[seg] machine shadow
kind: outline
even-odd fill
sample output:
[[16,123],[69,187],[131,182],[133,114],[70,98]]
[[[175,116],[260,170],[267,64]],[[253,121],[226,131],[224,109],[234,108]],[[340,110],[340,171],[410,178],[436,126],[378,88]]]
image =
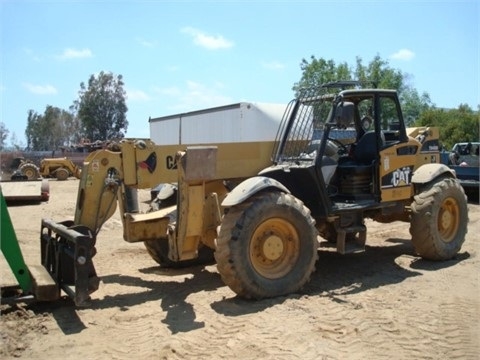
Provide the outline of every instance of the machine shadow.
[[[408,278],[422,275],[422,271],[432,271],[453,266],[471,257],[468,252],[461,253],[451,260],[438,262],[423,260],[414,255],[410,239],[389,238],[383,246],[366,246],[366,252],[356,254],[340,255],[328,247],[319,247],[319,259],[316,265],[316,271],[312,274],[311,281],[299,292],[285,296],[260,300],[247,300],[234,295],[212,303],[211,308],[217,313],[232,317],[259,312],[284,302],[289,299],[296,299],[305,296],[321,296],[340,303],[345,295],[358,293],[368,290],[399,283]],[[183,281],[146,280],[136,276],[116,274],[102,276],[103,283],[107,285],[113,283],[141,288],[140,291],[113,295],[107,295],[100,299],[93,299],[89,308],[94,310],[117,307],[121,311],[128,311],[131,307],[153,301],[161,301],[160,305],[166,316],[160,321],[166,324],[172,333],[187,332],[204,327],[206,323],[197,321],[193,305],[186,300],[189,295],[203,291],[212,291],[225,286],[217,272],[210,271],[204,266],[191,267],[184,269],[164,269],[156,266],[138,270],[142,273],[178,276],[185,275]],[[70,299],[65,298],[54,303],[38,304],[31,305],[31,309],[37,313],[50,312],[57,321],[58,325],[65,334],[79,333],[86,328],[79,316],[74,304]],[[401,257],[407,257],[402,266],[395,260]]]
[[[187,275],[183,281],[162,281],[146,280],[136,276],[116,274],[102,276],[101,279],[104,285],[117,284],[141,288],[139,291],[112,295],[106,295],[102,298],[93,298],[87,309],[98,310],[110,308],[117,308],[121,311],[129,311],[131,307],[149,302],[156,302],[161,301],[160,306],[167,315],[160,321],[166,324],[172,333],[185,332],[204,327],[205,323],[196,321],[196,315],[192,304],[186,301],[187,297],[194,293],[202,291],[212,291],[220,287],[225,286],[216,272],[211,272],[203,265],[181,270],[163,270],[158,267],[146,268],[139,271],[146,273],[168,273],[172,275]],[[78,309],[71,299],[66,296],[55,302],[30,304],[28,308],[38,315],[50,312],[62,331],[66,335],[78,333],[87,328],[79,316]]]
[[[248,301],[238,297],[234,297],[215,302],[211,306],[217,312],[227,316],[240,316],[245,314],[254,313],[282,303],[288,299],[293,299],[305,296],[318,296],[327,297],[333,301],[343,303],[342,297],[349,294],[353,294],[402,282],[408,278],[423,275],[419,270],[434,270],[452,266],[468,258],[468,253],[458,254],[454,260],[436,262],[423,260],[414,255],[413,248],[409,239],[390,238],[385,240],[386,244],[377,246],[366,246],[366,251],[362,253],[342,255],[335,252],[327,246],[319,248],[319,259],[316,265],[316,270],[312,275],[310,282],[300,292],[286,296],[256,301]],[[408,265],[399,265],[395,259],[406,255]]]
[[160,267],[155,267],[139,270],[144,273],[149,273],[166,272],[172,275],[188,275],[183,281],[147,281],[138,277],[126,275],[111,275],[102,277],[102,281],[106,284],[111,283],[116,283],[128,286],[134,286],[148,289],[137,293],[122,294],[111,296],[106,296],[102,299],[93,301],[92,308],[97,309],[112,307],[118,307],[122,311],[127,311],[130,307],[147,302],[161,300],[161,308],[168,315],[161,321],[166,324],[172,333],[185,332],[204,327],[205,323],[196,321],[196,315],[192,305],[186,301],[187,297],[194,293],[202,291],[212,291],[224,285],[218,273],[208,271],[207,267],[201,266],[197,266],[181,270],[169,270],[163,271]]

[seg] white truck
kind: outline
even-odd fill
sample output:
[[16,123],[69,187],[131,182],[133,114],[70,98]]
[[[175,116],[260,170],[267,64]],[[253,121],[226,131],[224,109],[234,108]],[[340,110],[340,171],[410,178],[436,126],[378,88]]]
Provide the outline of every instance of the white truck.
[[[241,152],[241,158],[250,165],[258,159],[260,154],[267,154],[260,157],[266,159],[272,152],[274,142],[287,104],[240,102],[233,104],[149,119],[150,127],[150,138],[154,143],[164,146],[184,145],[189,146],[215,144],[223,146],[220,156],[238,158],[238,152]],[[176,184],[160,184],[151,190],[151,199],[168,206],[170,200],[175,202]],[[172,170],[176,168],[174,153],[166,159],[159,160],[165,161],[166,167]],[[241,163],[236,166],[244,167]],[[242,146],[236,146],[242,142]]]
[[239,102],[234,104],[149,119],[150,127],[150,139],[157,144],[166,145],[173,145],[180,144],[191,145],[217,143],[248,142],[274,141],[281,120],[287,104]]

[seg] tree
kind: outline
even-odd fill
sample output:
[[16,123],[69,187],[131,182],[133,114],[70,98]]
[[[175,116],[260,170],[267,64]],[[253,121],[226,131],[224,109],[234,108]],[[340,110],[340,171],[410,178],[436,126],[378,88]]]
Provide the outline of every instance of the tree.
[[82,126],[84,135],[91,141],[101,140],[122,139],[128,127],[128,122],[126,116],[128,110],[125,99],[126,93],[123,87],[122,75],[115,76],[111,73],[104,73],[103,71],[97,76],[91,75],[87,86],[82,82],[80,85],[79,98],[74,103],[73,107],[77,112],[78,118]]
[[307,88],[316,87],[328,82],[343,80],[351,80],[352,77],[350,69],[346,63],[336,65],[334,60],[326,60],[322,58],[317,59],[312,55],[309,63],[306,59],[302,59],[300,66],[302,73],[302,77],[300,81],[293,86],[293,90],[298,94],[299,90],[303,88]]
[[6,141],[7,139],[9,134],[9,130],[6,128],[4,123],[2,122],[0,122],[0,151],[4,150],[6,146]]
[[400,94],[405,88],[405,75],[399,70],[391,68],[386,60],[382,60],[379,55],[376,55],[372,61],[368,65],[364,66],[360,57],[356,57],[356,68],[354,74],[356,79],[363,82],[371,82],[373,86],[379,88],[396,89]]
[[77,136],[79,136],[78,127],[75,126],[75,120],[72,114],[62,109],[48,105],[47,106],[44,113],[45,114],[41,115],[32,110],[28,111],[27,126],[25,133],[27,140],[27,148],[38,151],[55,150],[62,146],[68,145],[75,141]]
[[12,132],[11,136],[10,137],[10,149],[14,151],[20,151],[25,148],[25,146],[23,142],[19,140],[18,139],[15,132]]
[[479,133],[480,123],[480,111],[473,111],[467,104],[462,104],[456,109],[438,109],[434,108],[423,112],[415,123],[416,126],[435,126],[440,128],[440,138],[442,141],[442,145],[449,149],[456,143],[459,142],[479,141],[480,139]]
[[356,58],[356,64],[354,69],[344,62],[337,65],[334,60],[317,59],[312,55],[309,61],[302,59],[300,66],[302,73],[300,81],[294,84],[293,89],[297,96],[301,88],[307,88],[317,86],[329,82],[355,79],[370,86],[379,88],[396,89],[399,95],[400,101],[405,112],[405,119],[407,124],[412,123],[424,111],[433,106],[427,93],[424,93],[420,96],[416,90],[407,83],[408,75],[403,73],[399,70],[390,67],[388,61],[383,59],[378,55],[373,58],[368,65],[363,65],[363,60],[359,57]]
[[400,101],[402,105],[403,116],[406,124],[410,126],[419,118],[421,114],[430,109],[434,108],[434,104],[431,102],[429,94],[425,92],[421,95],[419,95],[417,90],[412,88],[406,88],[400,95]]

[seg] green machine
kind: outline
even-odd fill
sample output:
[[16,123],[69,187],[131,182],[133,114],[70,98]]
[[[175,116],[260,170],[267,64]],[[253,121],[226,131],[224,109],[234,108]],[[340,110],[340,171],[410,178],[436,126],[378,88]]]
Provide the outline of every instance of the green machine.
[[[1,221],[0,228],[0,244],[1,250],[10,268],[18,283],[18,285],[2,287],[2,297],[1,302],[5,303],[25,301],[33,300],[38,301],[50,301],[58,299],[60,295],[60,291],[55,282],[41,264],[27,266],[24,259],[7,207],[5,198],[0,186],[0,204],[1,210],[0,217]],[[12,295],[4,297],[4,294]]]

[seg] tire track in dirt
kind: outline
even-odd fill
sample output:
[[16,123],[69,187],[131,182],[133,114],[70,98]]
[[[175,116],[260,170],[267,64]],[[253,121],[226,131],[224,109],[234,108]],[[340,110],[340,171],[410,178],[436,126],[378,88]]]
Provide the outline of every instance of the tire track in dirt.
[[[157,316],[147,313],[139,314],[140,309],[136,309],[127,313],[116,313],[110,319],[110,324],[106,330],[113,341],[105,345],[104,352],[110,359],[125,359],[131,356],[134,358],[145,359],[155,358],[161,346],[161,339],[168,334],[165,330],[162,336]],[[115,341],[115,339],[123,339],[120,341]],[[132,354],[132,349],[136,350]]]
[[351,355],[356,353],[363,346],[359,334],[362,329],[362,323],[358,318],[357,314],[359,307],[358,303],[353,302],[342,294],[342,291],[349,291],[344,288],[336,292],[324,292],[316,296],[308,296],[308,301],[313,307],[312,312],[308,320],[314,330],[313,333],[316,339],[319,339],[320,350],[319,355],[329,358],[340,359],[351,358]]
[[458,297],[454,297],[453,302],[442,304],[437,310],[439,321],[436,331],[442,330],[440,334],[443,340],[441,345],[447,358],[452,359],[477,359],[480,352],[480,347],[478,343],[479,339],[475,339],[473,329],[477,328],[478,334],[478,317],[476,320],[471,311],[473,305],[471,301]]
[[472,343],[473,338],[472,334],[468,334],[468,323],[471,322],[458,316],[458,306],[451,304],[442,304],[436,308],[429,307],[429,303],[425,303],[420,307],[409,312],[409,317],[401,317],[397,320],[400,328],[409,330],[402,332],[397,339],[394,339],[394,344],[398,346],[410,355],[419,358],[444,359],[478,359],[478,346]]
[[[388,358],[385,354],[396,354],[399,358],[452,359],[477,359],[479,351],[478,337],[478,325],[477,321],[478,309],[475,309],[475,301],[471,299],[461,299],[454,295],[455,289],[446,289],[443,299],[439,304],[436,298],[429,298],[428,290],[422,289],[422,285],[431,286],[435,279],[426,279],[419,283],[418,291],[410,290],[400,294],[396,300],[392,302],[391,291],[386,287],[359,294],[354,297],[363,305],[352,317],[352,324],[357,330],[355,335],[360,338],[364,356],[366,346],[370,351],[370,356],[375,359]],[[349,354],[355,354],[357,350],[353,347],[347,350]],[[392,292],[399,292],[392,288]]]
[[[435,309],[438,321],[438,325],[436,331],[443,330],[440,334],[444,340],[441,344],[446,355],[451,359],[455,359],[474,358],[475,355],[478,356],[480,348],[479,344],[473,344],[471,340],[472,336],[471,330],[476,327],[479,328],[478,321],[471,321],[475,316],[470,309],[475,306],[474,302],[467,298],[463,298],[453,295],[445,295],[445,301]],[[443,268],[436,270],[432,276],[439,279],[439,283],[447,294],[453,294],[457,291],[456,287],[463,279],[456,276],[455,272],[448,269]]]
[[[294,327],[303,331],[314,331],[306,319],[306,312],[289,304],[279,317],[277,306],[282,306],[286,304],[277,305],[275,300],[266,300],[258,302],[250,302],[235,298],[227,299],[223,296],[218,297],[217,291],[214,297],[218,299],[209,305],[210,309],[201,309],[204,317],[197,320],[204,323],[204,327],[191,332],[179,333],[175,335],[176,344],[180,340],[181,348],[175,348],[176,358],[202,358],[217,359],[234,358],[291,359],[301,359],[316,346],[311,337],[306,337],[300,343],[297,336],[292,337],[290,333]],[[255,333],[255,339],[251,338],[251,333]],[[195,309],[197,309],[197,303],[195,298]],[[219,292],[225,292],[221,288]],[[279,346],[280,342],[284,346]]]
[[[349,311],[355,311],[355,305],[346,304],[342,306],[325,297],[288,297],[282,300],[265,300],[258,302],[249,302],[236,299],[217,302],[212,306],[218,314],[212,313],[205,322],[205,328],[196,332],[195,336],[186,337],[186,343],[190,340],[190,344],[183,344],[185,353],[181,354],[186,358],[198,353],[217,354],[220,350],[222,355],[217,358],[235,358],[242,354],[240,358],[285,359],[300,359],[311,358],[312,354],[319,357],[327,357],[333,359],[344,359],[348,353],[353,353],[355,345],[360,349],[362,345],[359,339],[352,338],[356,331],[356,327],[345,323],[345,318],[350,316]],[[316,315],[318,306],[324,310],[322,316]],[[255,340],[249,339],[249,333],[256,333]],[[348,343],[349,347],[345,349],[344,345]],[[299,333],[294,333],[297,328]],[[314,304],[308,304],[311,300]],[[345,305],[349,310],[345,311]]]

